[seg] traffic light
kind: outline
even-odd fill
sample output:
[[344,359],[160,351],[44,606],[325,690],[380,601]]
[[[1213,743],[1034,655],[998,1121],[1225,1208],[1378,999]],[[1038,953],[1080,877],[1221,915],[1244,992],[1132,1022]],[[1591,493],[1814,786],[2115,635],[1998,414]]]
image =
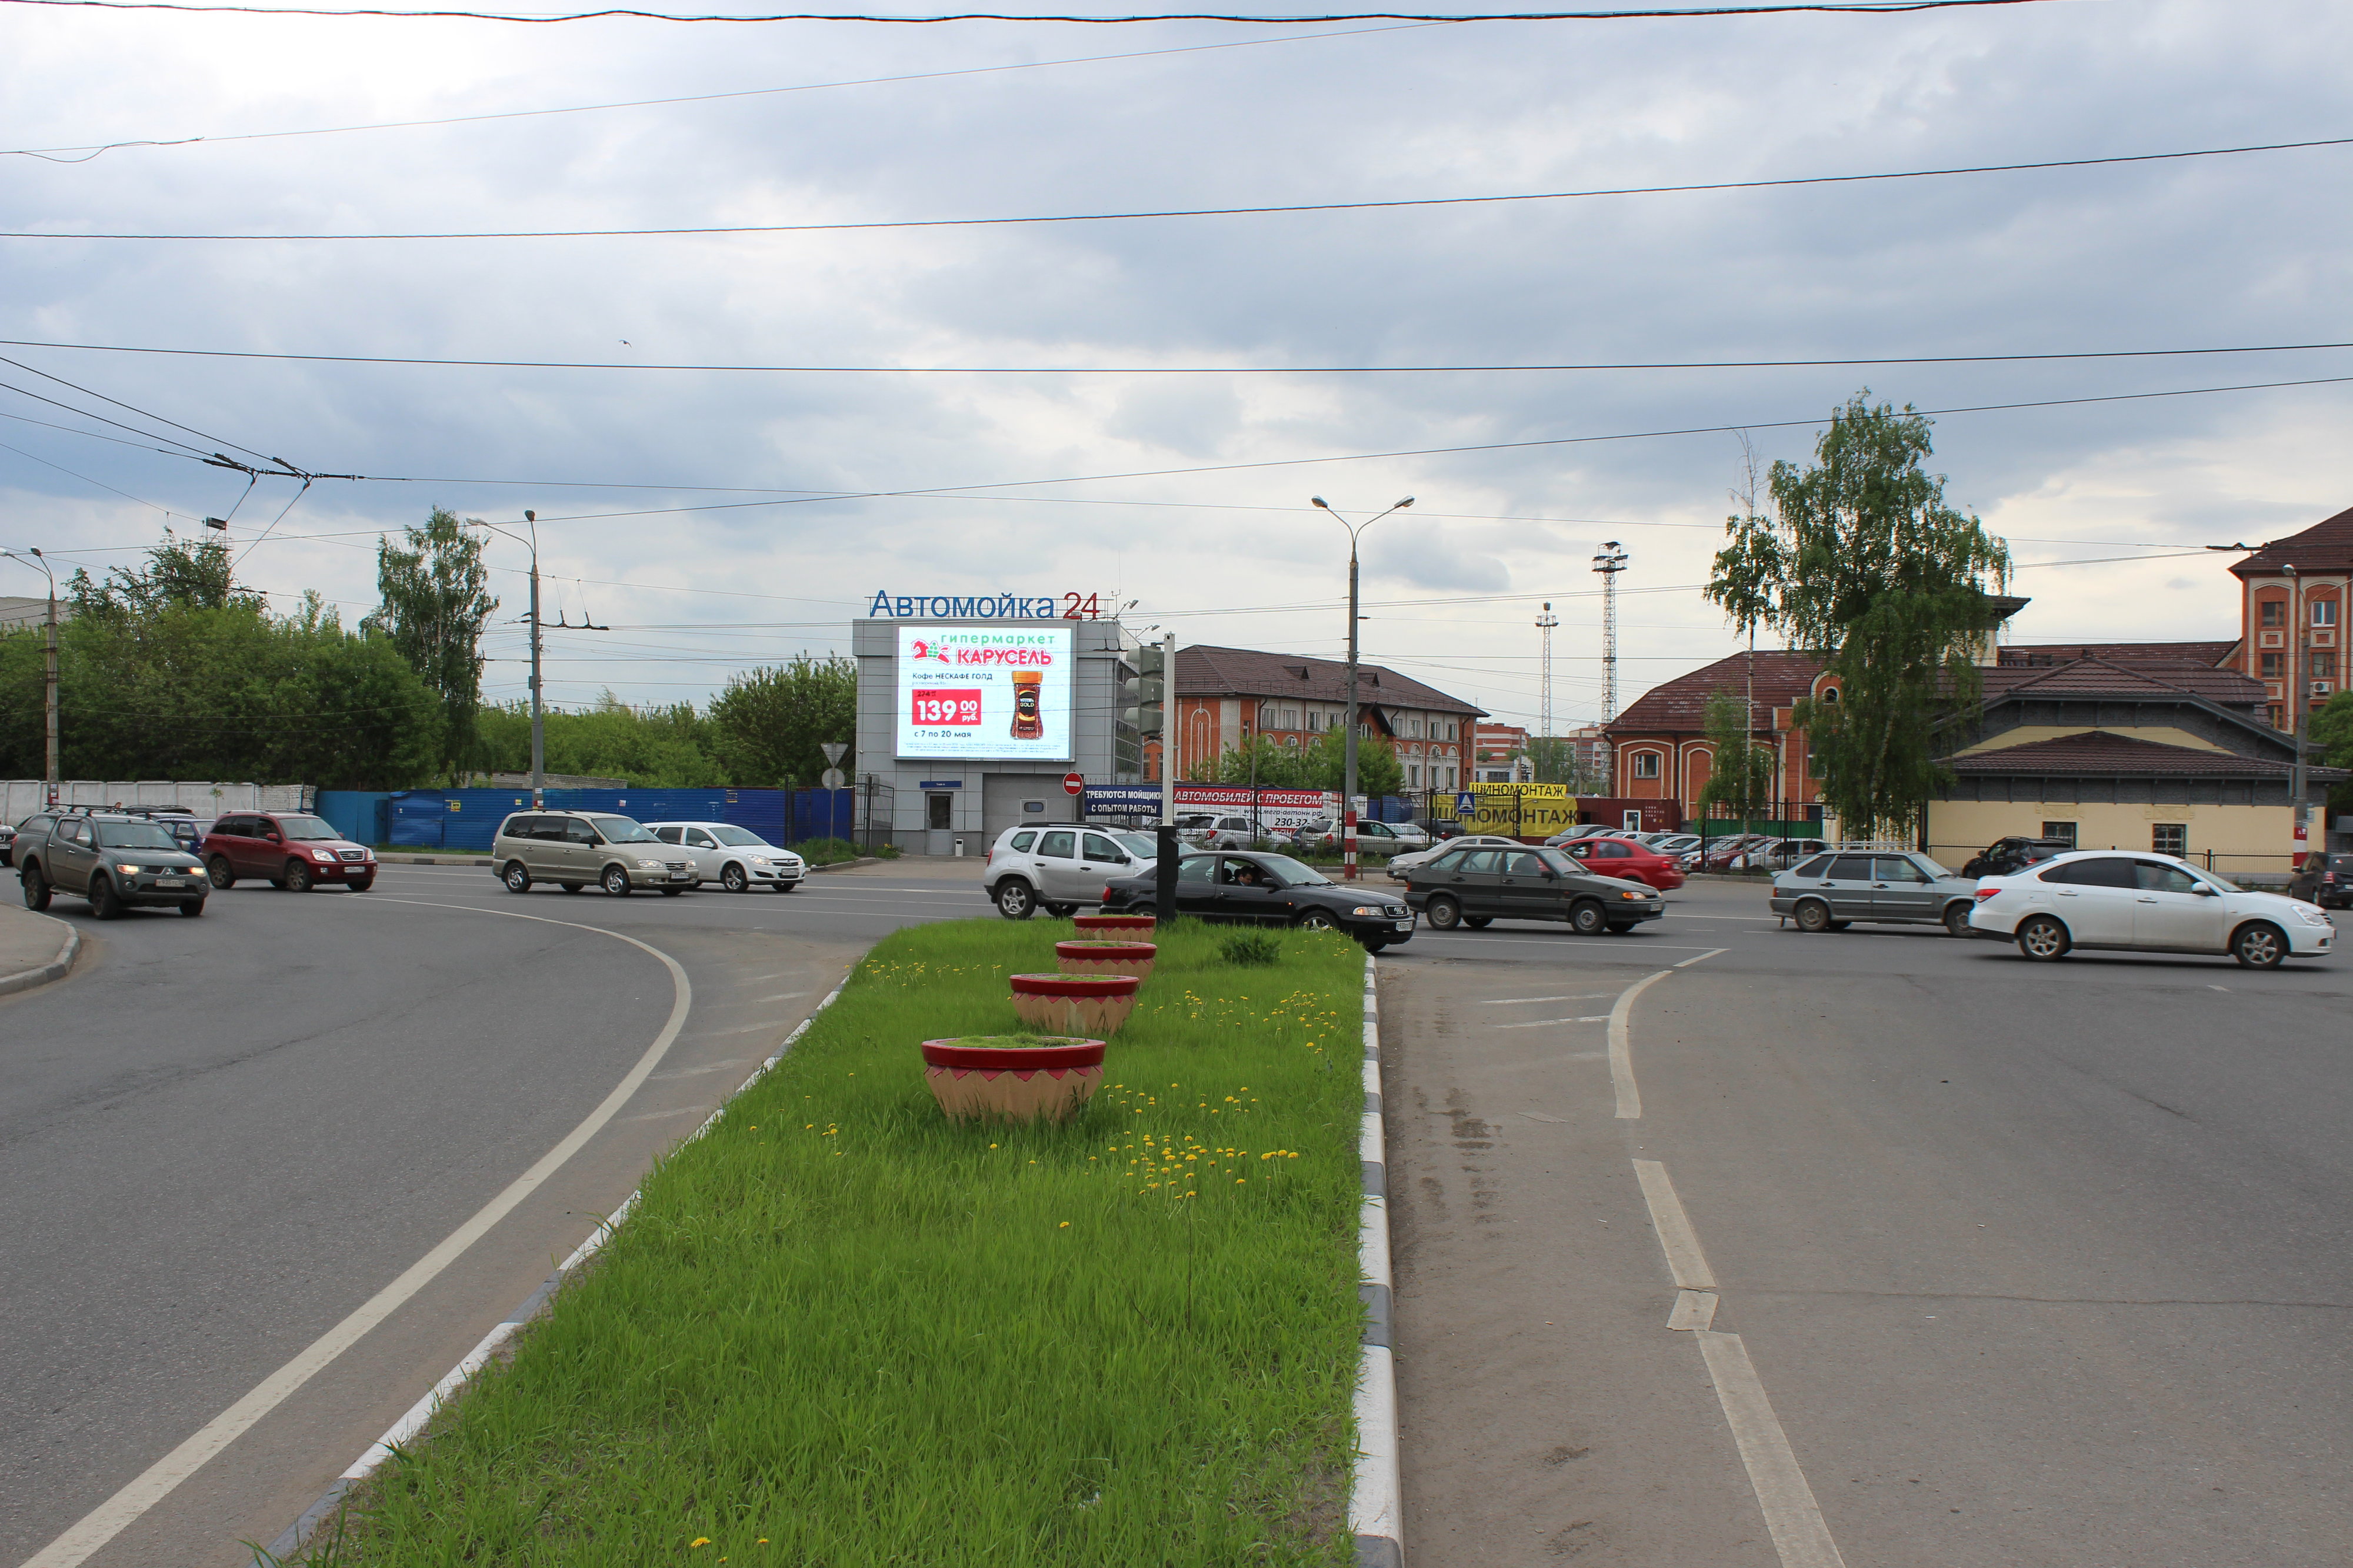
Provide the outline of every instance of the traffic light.
[[1166,652],[1162,646],[1149,645],[1136,650],[1127,658],[1135,669],[1132,675],[1124,668],[1119,684],[1120,721],[1136,731],[1140,738],[1160,735],[1165,726],[1165,690]]

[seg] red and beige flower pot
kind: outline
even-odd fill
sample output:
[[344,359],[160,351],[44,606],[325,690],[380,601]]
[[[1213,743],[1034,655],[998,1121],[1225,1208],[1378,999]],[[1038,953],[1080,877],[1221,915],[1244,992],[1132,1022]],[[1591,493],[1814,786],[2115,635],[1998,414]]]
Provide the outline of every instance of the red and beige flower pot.
[[1104,1043],[1097,1038],[1008,1036],[932,1040],[922,1043],[928,1084],[944,1112],[952,1119],[1013,1122],[1063,1121],[1088,1100],[1102,1082]]
[[1129,975],[1139,981],[1149,978],[1157,954],[1155,943],[1130,941],[1077,940],[1057,942],[1055,950],[1059,968],[1066,974],[1108,974]]
[[1042,1033],[1109,1037],[1122,1026],[1134,1008],[1139,980],[1134,975],[1103,973],[1013,974],[1009,979],[1013,1006],[1025,1024]]
[[1082,914],[1074,917],[1073,925],[1082,937],[1108,938],[1117,940],[1144,941],[1156,927],[1155,916],[1147,915],[1099,913],[1091,915]]

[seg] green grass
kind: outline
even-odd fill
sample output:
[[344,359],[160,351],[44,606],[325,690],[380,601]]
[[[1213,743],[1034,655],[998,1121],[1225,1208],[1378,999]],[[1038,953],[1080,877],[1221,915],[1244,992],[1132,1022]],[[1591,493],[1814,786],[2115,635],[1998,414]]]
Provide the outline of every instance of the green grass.
[[342,1564],[796,1564],[1115,1565],[1347,1563],[1345,1518],[1356,1341],[1361,950],[1334,934],[1284,933],[1279,968],[1237,968],[1218,956],[1224,932],[1190,924],[1159,932],[1158,967],[1107,1056],[1104,1089],[1067,1125],[1009,1129],[949,1124],[925,1089],[917,1045],[923,1038],[1018,1032],[1002,976],[1049,970],[1067,921],[940,923],[886,938],[778,1068],[650,1176],[635,1215],[540,1324],[372,1487],[314,1562]]

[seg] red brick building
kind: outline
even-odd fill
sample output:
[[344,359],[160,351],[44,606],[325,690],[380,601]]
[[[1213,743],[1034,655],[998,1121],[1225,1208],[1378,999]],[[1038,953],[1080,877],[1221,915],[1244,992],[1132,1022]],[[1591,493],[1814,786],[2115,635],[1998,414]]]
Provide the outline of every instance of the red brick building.
[[[1186,777],[1196,764],[1213,761],[1253,734],[1295,749],[1315,742],[1345,721],[1345,661],[1212,646],[1178,648],[1166,719],[1176,745],[1176,777]],[[1384,667],[1359,663],[1360,744],[1387,744],[1397,752],[1408,790],[1461,788],[1469,779],[1472,726],[1485,710]],[[1162,746],[1156,741],[1145,745],[1145,777],[1158,781]]]
[[2242,626],[2241,642],[2227,655],[2227,662],[2264,685],[2268,717],[2274,727],[2295,731],[2302,719],[2347,687],[2346,616],[2349,585],[2353,585],[2353,510],[2345,510],[2294,536],[2269,543],[2230,567],[2240,582]]

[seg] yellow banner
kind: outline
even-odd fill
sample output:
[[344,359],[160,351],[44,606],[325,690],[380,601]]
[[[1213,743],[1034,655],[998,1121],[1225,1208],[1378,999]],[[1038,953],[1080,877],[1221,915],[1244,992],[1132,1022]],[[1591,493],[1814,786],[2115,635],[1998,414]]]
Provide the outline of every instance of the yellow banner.
[[1576,825],[1577,803],[1566,784],[1489,784],[1473,786],[1470,792],[1476,803],[1475,812],[1455,814],[1466,832],[1529,838],[1544,838]]

